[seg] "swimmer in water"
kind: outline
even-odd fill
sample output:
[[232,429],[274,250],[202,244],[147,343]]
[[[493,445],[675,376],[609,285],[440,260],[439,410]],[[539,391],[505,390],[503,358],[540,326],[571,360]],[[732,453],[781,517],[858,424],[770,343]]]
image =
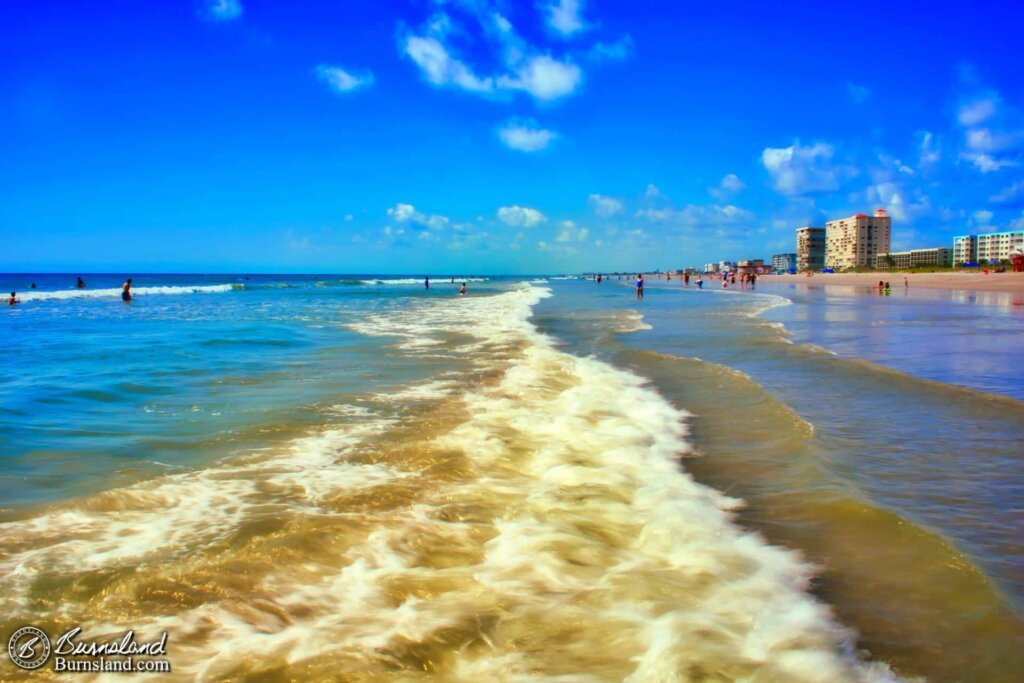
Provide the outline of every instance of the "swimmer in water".
[[430,285],[429,276],[426,276],[424,280],[425,289],[429,291]]
[[121,296],[123,301],[128,302],[132,300],[131,288],[132,284],[132,279],[128,278],[125,282],[122,287],[122,294]]
[[459,291],[460,295],[465,295],[467,290],[467,285],[464,281],[461,286]]
[[8,300],[8,305],[13,306],[21,302],[17,297],[16,292],[12,291]]
[[83,279],[79,276],[78,278],[77,276],[76,288],[81,289],[86,288],[86,284]]

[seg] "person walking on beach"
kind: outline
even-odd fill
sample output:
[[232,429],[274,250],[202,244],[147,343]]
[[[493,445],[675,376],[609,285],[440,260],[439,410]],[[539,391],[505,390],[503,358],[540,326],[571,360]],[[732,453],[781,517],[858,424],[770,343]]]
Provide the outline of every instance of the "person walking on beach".
[[467,283],[463,282],[460,288],[459,294],[461,295],[465,295],[467,290]]
[[638,273],[636,281],[636,285],[637,299],[643,299],[644,295],[643,289],[644,285],[643,275]]
[[905,275],[904,280],[904,285],[905,289],[908,289],[909,287],[909,282],[907,277]]
[[887,296],[891,294],[891,290],[890,283],[885,281],[884,286],[884,294]]
[[12,291],[8,300],[8,305],[13,306],[21,302],[17,297],[16,292]]
[[430,286],[429,276],[425,276],[424,283],[426,291],[427,290],[429,290]]
[[132,300],[131,288],[132,284],[132,279],[128,278],[125,282],[122,287],[122,292],[121,296],[123,301],[128,302]]

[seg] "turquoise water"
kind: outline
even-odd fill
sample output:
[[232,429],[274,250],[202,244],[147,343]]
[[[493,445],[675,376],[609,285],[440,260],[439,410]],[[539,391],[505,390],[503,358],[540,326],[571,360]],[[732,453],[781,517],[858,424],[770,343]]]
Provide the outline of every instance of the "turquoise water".
[[[436,281],[428,293],[419,278],[367,275],[255,276],[135,275],[135,299],[127,305],[120,300],[121,276],[85,275],[87,290],[74,290],[75,275],[0,275],[0,290],[18,292],[23,304],[3,309],[0,323],[13,362],[0,365],[0,504],[9,505],[63,498],[107,488],[113,482],[154,475],[168,468],[194,467],[246,449],[267,447],[322,419],[315,409],[332,404],[332,398],[370,386],[382,391],[438,372],[435,362],[379,353],[379,342],[349,330],[348,324],[425,297],[453,296],[458,288],[447,279]],[[500,290],[501,285],[471,279],[471,295]]]
[[[604,465],[611,481],[632,481],[652,463],[647,448],[686,456],[680,462],[696,481],[746,501],[735,521],[818,566],[818,579],[793,579],[834,609],[839,622],[857,630],[856,649],[902,673],[932,680],[1017,680],[1024,673],[1024,308],[1016,296],[899,289],[881,298],[869,290],[762,283],[757,292],[685,289],[679,281],[649,280],[645,300],[636,302],[629,280],[491,278],[469,280],[469,297],[458,296],[461,279],[435,277],[426,291],[419,276],[135,275],[136,300],[119,301],[120,276],[85,275],[89,289],[73,290],[74,275],[0,275],[0,289],[18,291],[24,303],[0,311],[10,361],[0,367],[0,558],[18,569],[33,565],[38,584],[7,586],[10,614],[48,615],[53,603],[29,600],[66,589],[60,575],[84,563],[69,610],[112,609],[109,624],[134,617],[108,602],[128,586],[173,597],[154,602],[152,613],[181,631],[191,623],[179,610],[218,607],[235,571],[173,559],[173,577],[150,578],[152,552],[165,559],[198,552],[207,561],[257,566],[245,546],[255,538],[269,544],[260,553],[288,552],[277,559],[301,577],[312,564],[333,581],[356,567],[376,571],[409,561],[422,582],[416,603],[333,606],[337,615],[352,607],[382,621],[408,617],[439,585],[459,585],[466,596],[479,588],[423,571],[456,565],[480,554],[431,527],[403,527],[434,514],[468,519],[507,519],[479,534],[481,544],[521,523],[532,530],[499,555],[508,564],[525,552],[543,568],[548,546],[530,545],[531,533],[557,548],[604,537],[621,522],[593,501],[595,483],[532,513],[528,523],[515,514],[587,458],[618,454]],[[697,576],[714,566],[723,595],[752,590],[740,567],[717,546],[733,532],[714,531],[716,541],[685,550]],[[357,519],[368,553],[336,577],[334,564],[354,562],[349,554],[322,558],[334,543],[310,540],[326,519]],[[277,602],[279,611],[324,600],[311,579],[285,590],[257,583],[233,599]],[[719,524],[684,485],[674,494],[684,517],[669,548]],[[622,680],[625,663],[538,655],[530,671],[615,671]],[[123,524],[125,541],[115,550],[75,545],[67,520],[99,530]],[[416,643],[398,668],[442,661],[448,637],[399,631]],[[537,610],[557,590],[502,564],[501,576],[519,575],[506,599],[525,591]],[[266,626],[253,620],[253,634],[222,618],[221,646],[249,653]],[[622,615],[655,599],[639,598],[656,575],[623,576]],[[561,630],[593,618],[593,643],[625,627],[599,615],[566,614]],[[565,549],[568,564],[546,570],[548,578],[587,565],[598,549]],[[404,549],[411,537],[428,546],[445,561],[411,560]],[[726,672],[750,671],[732,653],[702,650]],[[22,524],[30,525],[39,547],[24,552]],[[536,526],[568,514],[579,527]],[[518,459],[532,453],[546,464],[521,469]],[[656,598],[690,604],[666,585]],[[160,541],[140,533],[148,523],[165,530]],[[646,462],[628,474],[616,473],[616,463]],[[768,583],[768,594],[789,595],[790,585]],[[681,441],[671,411],[686,411]],[[452,628],[444,607],[431,628]],[[650,495],[619,489],[608,500]],[[188,588],[161,588],[195,574]],[[811,630],[833,633],[827,616]],[[315,622],[338,639],[337,623]],[[323,666],[372,666],[333,659]],[[861,672],[848,680],[890,680]],[[341,457],[329,473],[322,457]],[[380,555],[382,537],[396,555]],[[757,604],[754,591],[736,605]],[[199,646],[186,659],[204,662]]]

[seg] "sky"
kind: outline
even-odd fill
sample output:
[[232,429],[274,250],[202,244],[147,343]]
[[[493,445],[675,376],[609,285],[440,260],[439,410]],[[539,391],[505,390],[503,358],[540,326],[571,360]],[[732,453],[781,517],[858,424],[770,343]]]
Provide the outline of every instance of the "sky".
[[1024,8],[1012,2],[730,2],[571,0],[378,0],[374,2],[250,0],[49,1],[5,3],[0,8],[0,272],[187,272],[540,273],[669,269],[793,252],[797,227],[883,207],[892,215],[893,249],[950,245],[954,235],[1024,228]]

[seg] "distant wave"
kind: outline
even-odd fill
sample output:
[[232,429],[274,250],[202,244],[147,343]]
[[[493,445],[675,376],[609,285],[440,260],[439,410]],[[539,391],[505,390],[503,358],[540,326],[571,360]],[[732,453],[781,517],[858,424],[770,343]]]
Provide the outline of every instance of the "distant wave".
[[[115,298],[120,296],[122,290],[118,288],[107,288],[105,289],[84,289],[49,291],[32,291],[19,293],[18,297],[23,302],[59,299],[102,298]],[[221,284],[217,285],[133,287],[132,295],[174,295],[198,293],[218,293],[244,289],[244,285],[238,284]]]
[[[400,285],[423,284],[424,279],[416,278],[404,278],[382,279],[365,279],[358,281],[363,284],[380,285]],[[463,282],[486,282],[489,278],[455,277],[456,284]],[[444,284],[450,284],[451,276],[447,277],[441,277],[431,280],[431,283]],[[353,282],[349,280],[344,280],[343,283],[348,284]]]

